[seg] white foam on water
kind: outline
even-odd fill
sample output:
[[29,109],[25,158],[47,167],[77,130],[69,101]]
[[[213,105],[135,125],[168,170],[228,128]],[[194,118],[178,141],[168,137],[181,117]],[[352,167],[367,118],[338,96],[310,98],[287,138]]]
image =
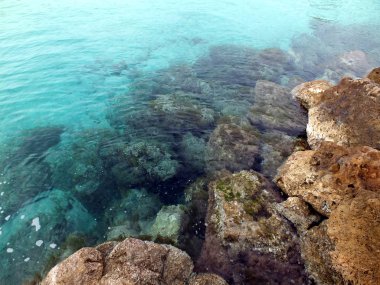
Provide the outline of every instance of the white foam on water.
[[13,253],[14,251],[14,249],[12,248],[7,248],[6,252],[7,250],[7,253]]
[[32,220],[32,224],[30,225],[35,226],[35,230],[38,231],[41,229],[39,218],[40,217],[37,217]]
[[43,240],[38,240],[37,242],[36,240],[36,244],[39,248],[43,243]]

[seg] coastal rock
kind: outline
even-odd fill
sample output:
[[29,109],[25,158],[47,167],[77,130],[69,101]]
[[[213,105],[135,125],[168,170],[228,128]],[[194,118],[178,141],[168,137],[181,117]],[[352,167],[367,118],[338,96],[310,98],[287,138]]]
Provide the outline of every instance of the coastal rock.
[[319,225],[301,234],[301,243],[302,255],[305,260],[306,267],[311,277],[315,280],[317,284],[367,284],[372,285],[379,284],[380,280],[380,270],[378,264],[380,257],[380,253],[378,249],[380,245],[380,194],[363,190],[356,195],[353,199],[345,199],[332,213],[329,219],[323,222]]
[[357,147],[347,148],[331,143],[323,143],[317,150],[303,151],[292,154],[286,162],[279,170],[276,180],[281,189],[290,196],[298,196],[311,205],[316,211],[325,216],[329,216],[334,209],[338,206],[343,199],[348,198],[352,198],[361,191],[366,190],[375,192],[379,192],[380,186],[380,151],[369,147]]
[[[234,174],[226,174],[209,184],[209,204],[206,222],[207,226],[205,242],[203,246],[202,253],[197,265],[200,269],[205,268],[209,271],[219,274],[234,284],[276,284],[281,281],[284,285],[294,282],[300,284],[306,281],[301,263],[300,257],[297,253],[299,247],[296,236],[287,222],[275,209],[276,202],[279,198],[264,177],[253,171],[242,171]],[[272,272],[275,267],[277,272]]]
[[213,274],[206,273],[202,273],[193,276],[190,278],[189,285],[228,285],[228,284],[224,279],[217,275]]
[[254,104],[248,115],[250,122],[259,129],[270,130],[276,130],[295,135],[302,134],[305,130],[305,126],[307,121],[306,114],[297,101],[292,98],[290,89],[269,81],[260,80],[256,82],[255,93],[255,97]]
[[257,161],[259,153],[259,145],[258,132],[251,128],[243,128],[235,124],[219,124],[211,135],[207,145],[206,154],[206,170],[212,173],[216,171],[226,169],[230,171],[237,171],[252,168]]
[[101,245],[96,248],[83,248],[75,253],[65,260],[54,267],[47,275],[41,285],[61,285],[70,284],[95,285],[99,284],[106,285],[126,284],[137,285],[183,285],[188,284],[189,280],[193,280],[191,284],[206,284],[215,285],[224,284],[220,278],[211,276],[192,276],[193,264],[190,258],[187,254],[176,248],[168,245],[161,245],[150,242],[130,238],[118,243],[108,243]]
[[348,78],[343,78],[337,86],[327,89],[321,96],[320,103],[309,109],[309,121],[307,127],[308,142],[313,149],[317,147],[323,141],[330,141],[345,146],[365,145],[380,149],[380,85],[373,82],[368,79],[355,80]]
[[379,265],[380,255],[380,192],[375,193],[370,191],[361,191],[354,199],[345,199],[331,215],[327,222],[327,233],[334,246],[333,250],[330,253],[334,269],[341,273],[344,279],[346,284],[350,283],[355,284],[364,284],[373,285],[380,284],[380,269]]
[[291,92],[294,98],[298,99],[303,106],[307,109],[311,108],[313,106],[318,105],[321,101],[323,92],[334,86],[330,82],[323,80],[316,80],[309,82],[303,83],[293,88]]
[[290,197],[285,201],[276,205],[276,208],[280,214],[281,214],[285,217],[297,228],[298,232],[306,231],[312,224],[317,223],[320,219],[319,215],[313,212],[311,208],[301,199],[297,197]]
[[371,81],[376,83],[379,84],[380,84],[380,67],[378,68],[376,68],[371,71],[367,76],[367,78],[371,80]]

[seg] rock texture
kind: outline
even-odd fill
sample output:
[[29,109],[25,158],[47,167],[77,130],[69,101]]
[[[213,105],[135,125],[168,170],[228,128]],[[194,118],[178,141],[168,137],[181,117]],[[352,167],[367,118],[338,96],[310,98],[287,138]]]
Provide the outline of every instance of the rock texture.
[[317,80],[315,81],[314,81],[303,83],[295,87],[291,92],[294,98],[298,99],[303,106],[307,109],[311,108],[313,106],[318,105],[321,101],[323,92],[334,86],[330,82],[323,80]]
[[259,150],[259,133],[251,128],[244,128],[236,124],[219,124],[211,135],[207,146],[206,155],[206,159],[207,171],[212,173],[216,171],[226,169],[230,171],[237,171],[252,168],[257,161]]
[[251,171],[243,171],[233,174],[226,174],[209,184],[209,206],[206,221],[207,227],[206,238],[198,264],[199,269],[205,269],[219,274],[234,284],[285,284],[307,284],[303,274],[303,268],[300,264],[300,258],[297,254],[298,246],[296,237],[287,221],[276,211],[275,206],[278,198],[267,180],[258,173]]
[[316,211],[325,216],[330,216],[331,212],[338,206],[343,199],[348,198],[352,198],[360,192],[366,190],[380,193],[380,151],[369,147],[357,147],[347,148],[331,143],[323,143],[319,149],[294,153],[280,169],[276,179],[277,183],[282,189],[286,193],[291,196],[298,196],[311,205]]
[[[293,92],[305,105],[310,107],[309,112],[309,119],[307,127],[308,142],[312,148],[317,148],[322,141],[330,141],[345,146],[367,145],[379,149],[380,145],[380,85],[369,79],[354,80],[350,78],[344,78],[337,86],[327,89],[323,93],[315,92],[315,89],[320,89],[321,82],[312,82],[306,92],[301,86]],[[304,98],[311,97],[308,99]]]
[[297,135],[304,132],[306,121],[306,116],[299,104],[292,98],[290,89],[269,81],[260,80],[256,82],[255,91],[255,97],[254,104],[248,116],[251,123],[261,129],[274,130],[282,131],[291,134],[295,134]]
[[72,255],[65,260],[54,267],[42,282],[42,285],[57,285],[72,284],[93,285],[97,284],[106,285],[116,285],[120,284],[137,285],[178,285],[182,284],[203,285],[222,285],[226,284],[223,279],[217,276],[209,274],[194,275],[192,272],[193,268],[193,262],[187,254],[176,248],[168,245],[161,245],[150,242],[130,238],[118,243],[114,242],[109,242],[101,245],[95,248],[83,248]]

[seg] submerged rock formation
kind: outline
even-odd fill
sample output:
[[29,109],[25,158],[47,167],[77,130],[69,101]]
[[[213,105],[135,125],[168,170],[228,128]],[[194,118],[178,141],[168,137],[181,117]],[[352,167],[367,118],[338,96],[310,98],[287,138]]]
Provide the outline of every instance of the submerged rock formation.
[[187,284],[192,285],[228,285],[221,277],[211,274],[203,274],[197,275],[193,273],[193,263],[190,257],[184,252],[170,245],[161,245],[146,241],[129,238],[121,242],[108,242],[100,245],[94,248],[83,248],[62,262],[57,265],[51,270],[43,281],[42,285],[66,285],[78,284],[87,285],[104,284],[115,285],[119,284],[142,285],[183,285]]

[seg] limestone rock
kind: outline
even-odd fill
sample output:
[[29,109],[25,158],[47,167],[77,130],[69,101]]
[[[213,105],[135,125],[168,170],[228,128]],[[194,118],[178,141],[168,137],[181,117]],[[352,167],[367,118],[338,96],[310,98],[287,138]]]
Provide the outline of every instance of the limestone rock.
[[207,284],[212,285],[226,284],[219,278],[215,276],[192,275],[193,265],[192,261],[188,255],[182,251],[174,247],[167,245],[161,245],[150,242],[130,238],[118,243],[110,242],[100,245],[95,248],[83,248],[72,255],[62,262],[57,265],[50,271],[42,282],[42,285],[70,285],[74,284],[91,285],[117,285],[121,284],[138,285],[183,285],[188,284],[189,280],[194,280],[189,284],[199,285]]
[[285,217],[290,221],[291,221],[296,228],[300,232],[307,230],[312,224],[318,222],[320,219],[320,217],[311,211],[310,207],[301,199],[297,197],[290,197],[285,201],[276,205],[276,209]]
[[367,76],[367,78],[374,82],[378,84],[380,84],[380,67],[373,69]]
[[[209,184],[209,206],[206,221],[207,226],[206,237],[198,264],[198,268],[205,268],[222,276],[235,284],[277,284],[278,281],[291,283],[291,280],[299,284],[305,281],[302,266],[297,251],[298,246],[296,237],[287,221],[276,211],[275,206],[278,197],[264,177],[253,171],[243,171],[233,174],[227,174]],[[276,268],[276,273],[273,272],[272,268]]]
[[375,285],[380,283],[380,269],[379,265],[380,255],[380,192],[375,193],[368,191],[362,191],[354,198],[343,201],[335,211],[331,215],[327,222],[327,233],[334,245],[334,249],[330,253],[334,268],[341,273],[346,283]]
[[320,103],[309,109],[309,119],[307,127],[308,142],[313,149],[317,147],[323,141],[330,141],[345,146],[350,146],[365,145],[380,149],[380,85],[368,79],[356,80],[348,78],[343,78],[337,86],[327,89],[321,96]]
[[321,100],[321,99],[323,92],[334,86],[330,82],[323,80],[316,80],[309,82],[303,83],[295,87],[291,92],[294,98],[298,99],[303,106],[307,109],[311,108],[313,106],[317,105]]
[[259,147],[258,132],[251,128],[243,128],[235,124],[219,124],[211,135],[207,145],[206,156],[206,167],[208,172],[214,172],[220,170],[226,169],[230,171],[237,171],[252,168],[257,160],[259,152]]
[[281,189],[290,196],[298,196],[311,205],[316,210],[324,216],[329,216],[344,198],[351,198],[364,189],[375,192],[379,192],[380,186],[380,152],[370,147],[359,147],[345,148],[332,143],[323,143],[319,149],[294,153],[280,169],[276,180]]

